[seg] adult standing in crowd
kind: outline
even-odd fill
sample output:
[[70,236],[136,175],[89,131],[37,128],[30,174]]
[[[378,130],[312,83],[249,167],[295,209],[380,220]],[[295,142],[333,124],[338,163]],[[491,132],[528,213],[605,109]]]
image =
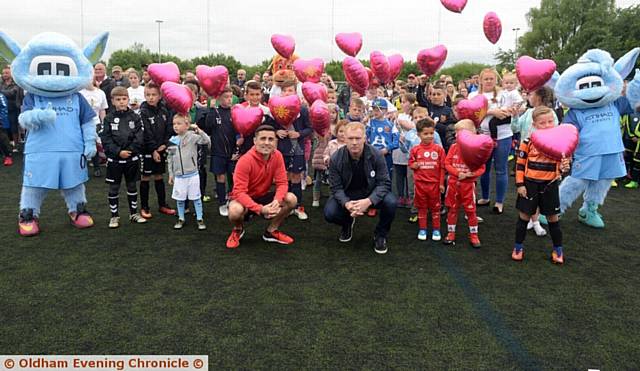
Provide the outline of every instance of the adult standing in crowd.
[[352,239],[353,229],[356,218],[364,216],[369,208],[380,209],[380,219],[375,229],[374,236],[374,249],[377,254],[385,254],[387,250],[387,237],[394,219],[397,205],[397,199],[391,191],[391,181],[384,156],[372,146],[366,143],[365,132],[365,126],[358,122],[352,122],[345,127],[346,146],[341,147],[331,158],[329,169],[329,179],[331,191],[331,196],[325,205],[324,214],[327,221],[341,226],[339,242],[348,242]]
[[236,74],[236,78],[233,82],[234,85],[236,85],[242,89],[244,88],[244,84],[246,83],[246,71],[243,69],[238,69]]
[[[481,191],[482,197],[477,202],[477,206],[489,206],[490,200],[491,165],[494,165],[496,180],[496,195],[493,211],[498,214],[502,214],[504,205],[503,205],[508,184],[508,158],[511,147],[513,134],[510,125],[499,125],[497,133],[497,144],[493,151],[491,156],[487,162],[485,172],[481,177]],[[469,100],[479,94],[483,94],[487,99],[489,103],[488,111],[480,126],[480,133],[490,135],[489,122],[495,117],[501,120],[511,116],[510,111],[499,107],[498,96],[498,89],[497,85],[498,75],[495,70],[488,68],[483,70],[479,76],[480,81],[478,91],[469,94]]]
[[7,101],[7,111],[10,125],[9,130],[10,137],[14,146],[13,152],[17,152],[17,148],[20,138],[20,129],[18,123],[18,117],[22,105],[22,101],[24,97],[24,92],[13,80],[10,66],[5,66],[2,70],[1,76],[2,80],[0,87],[0,91],[5,97]]

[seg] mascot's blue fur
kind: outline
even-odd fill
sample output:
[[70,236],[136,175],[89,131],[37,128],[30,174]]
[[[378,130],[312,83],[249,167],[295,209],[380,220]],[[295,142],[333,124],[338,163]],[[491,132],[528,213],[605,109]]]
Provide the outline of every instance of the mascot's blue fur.
[[39,233],[38,219],[42,203],[49,189],[60,189],[66,202],[72,223],[80,229],[93,226],[93,221],[85,208],[86,201],[84,184],[88,179],[86,165],[88,160],[96,154],[96,124],[98,120],[87,101],[77,92],[91,83],[93,66],[99,59],[105,50],[108,34],[104,33],[96,37],[81,51],[68,37],[54,33],[43,33],[36,36],[22,48],[5,33],[0,32],[0,55],[11,62],[13,80],[27,92],[19,119],[20,125],[27,130],[23,184],[20,205],[19,233],[25,237]]
[[575,125],[579,131],[579,143],[574,156],[571,176],[565,179],[560,186],[560,195],[561,211],[564,212],[582,193],[584,202],[578,214],[579,220],[592,227],[603,228],[604,222],[598,210],[599,205],[603,204],[611,184],[613,180],[626,174],[623,156],[624,149],[619,124],[621,115],[632,113],[631,101],[634,106],[640,103],[640,73],[636,74],[635,79],[628,85],[626,97],[621,96],[624,78],[630,73],[640,52],[640,48],[634,48],[615,63],[609,53],[601,50],[589,50],[561,75],[556,77],[554,91],[559,101],[570,109],[563,121]]

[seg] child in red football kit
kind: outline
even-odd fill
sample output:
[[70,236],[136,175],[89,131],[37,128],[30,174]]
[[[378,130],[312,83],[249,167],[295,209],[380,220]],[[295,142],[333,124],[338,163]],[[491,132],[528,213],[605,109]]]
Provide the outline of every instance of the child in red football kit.
[[[445,205],[448,209],[447,223],[448,225],[448,232],[443,242],[447,245],[455,244],[455,232],[457,220],[457,210],[462,207],[467,217],[470,231],[469,237],[471,245],[475,248],[482,247],[478,235],[478,219],[476,213],[475,184],[477,177],[483,174],[485,170],[484,164],[479,168],[472,172],[464,162],[462,158],[458,144],[454,143],[450,148],[445,161],[446,170],[449,175],[447,191],[445,199]],[[475,133],[476,129],[471,120],[465,119],[455,124],[456,133],[465,130]]]
[[437,241],[441,240],[440,227],[440,211],[441,207],[440,194],[444,192],[445,168],[445,153],[442,146],[434,144],[435,122],[430,118],[426,118],[417,122],[416,128],[421,141],[421,143],[411,149],[408,164],[410,168],[414,170],[414,184],[415,190],[414,205],[418,210],[418,219],[419,227],[418,240],[427,240],[427,210],[431,212],[433,232],[432,233],[432,240]]

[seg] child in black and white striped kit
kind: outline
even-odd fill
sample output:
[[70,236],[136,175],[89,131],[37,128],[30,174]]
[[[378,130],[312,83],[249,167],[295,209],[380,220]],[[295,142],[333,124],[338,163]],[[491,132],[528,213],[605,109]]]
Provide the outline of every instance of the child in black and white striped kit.
[[203,220],[203,206],[201,198],[198,158],[198,145],[205,145],[210,147],[211,143],[209,136],[197,127],[197,125],[190,125],[190,120],[188,116],[180,114],[176,114],[173,118],[173,127],[174,131],[177,135],[170,138],[170,145],[167,150],[168,156],[169,184],[174,186],[172,196],[177,201],[178,209],[178,220],[174,226],[174,229],[182,229],[185,222],[185,206],[187,198],[193,202],[196,213],[197,222],[199,230],[205,230],[206,226]]

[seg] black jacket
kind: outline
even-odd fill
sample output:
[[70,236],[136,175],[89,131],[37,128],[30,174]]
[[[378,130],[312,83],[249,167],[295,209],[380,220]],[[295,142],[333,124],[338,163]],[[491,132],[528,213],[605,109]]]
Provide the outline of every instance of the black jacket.
[[140,109],[140,115],[144,130],[144,139],[145,143],[144,148],[144,153],[150,154],[162,145],[169,146],[169,139],[175,134],[172,125],[172,119],[170,114],[166,107],[161,102],[156,106],[151,106],[146,102],[142,102]]
[[[365,175],[367,180],[367,186],[366,193],[374,206],[377,204],[391,191],[391,180],[389,176],[385,159],[375,148],[368,144],[365,144],[363,154]],[[351,201],[345,192],[348,188],[352,180],[351,157],[349,152],[347,146],[343,146],[331,157],[329,169],[329,182],[332,195],[343,207],[349,201]]]
[[132,156],[127,159],[127,161],[133,161],[135,156],[142,153],[144,146],[144,132],[141,117],[128,108],[126,111],[115,111],[106,115],[100,135],[107,157],[114,159],[120,159],[119,155],[120,151],[127,150],[132,151]]
[[232,123],[231,114],[231,108],[218,107],[216,108],[212,107],[200,118],[197,125],[211,137],[211,154],[214,156],[219,156],[227,158],[231,158],[236,151],[236,140],[238,135]]

